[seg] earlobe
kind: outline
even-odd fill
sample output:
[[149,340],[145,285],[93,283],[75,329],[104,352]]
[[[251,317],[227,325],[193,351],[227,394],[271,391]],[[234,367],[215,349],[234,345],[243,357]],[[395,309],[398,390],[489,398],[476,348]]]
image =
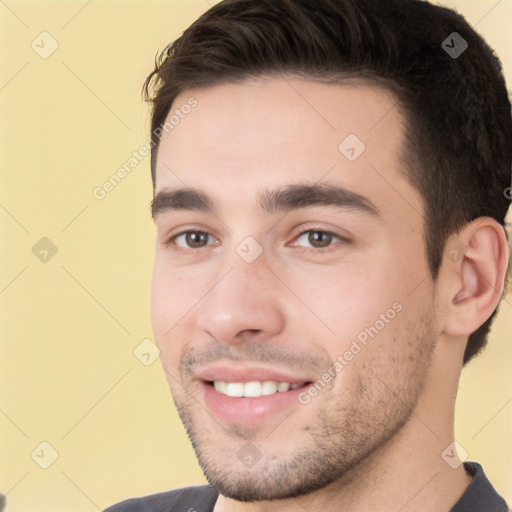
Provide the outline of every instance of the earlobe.
[[445,333],[455,336],[468,336],[484,323],[491,315],[501,299],[508,262],[509,253],[506,233],[501,225],[491,218],[487,217],[481,217],[468,224],[458,233],[456,243],[464,247],[460,259],[455,261],[447,260],[447,281],[451,290],[449,309],[445,318]]

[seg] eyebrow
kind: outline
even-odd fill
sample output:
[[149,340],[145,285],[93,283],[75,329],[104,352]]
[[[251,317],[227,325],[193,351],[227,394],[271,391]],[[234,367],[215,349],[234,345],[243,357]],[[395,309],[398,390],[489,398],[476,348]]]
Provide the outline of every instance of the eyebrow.
[[[261,209],[269,213],[273,213],[281,211],[288,211],[312,207],[333,207],[338,209],[351,210],[374,217],[380,218],[380,213],[378,209],[370,200],[359,194],[340,186],[325,184],[294,184],[281,189],[266,191],[259,197],[259,205]],[[160,215],[169,211],[189,211],[214,212],[214,205],[212,199],[202,192],[193,188],[186,187],[177,189],[164,189],[156,194],[151,204],[151,211],[154,221]]]

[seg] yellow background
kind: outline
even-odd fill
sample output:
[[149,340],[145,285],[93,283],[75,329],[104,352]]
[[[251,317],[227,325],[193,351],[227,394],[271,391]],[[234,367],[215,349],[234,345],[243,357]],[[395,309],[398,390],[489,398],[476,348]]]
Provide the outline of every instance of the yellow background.
[[[119,1],[7,1],[0,1],[0,31],[1,53],[0,78],[1,150],[0,225],[1,229],[0,316],[0,492],[8,493],[8,511],[96,511],[122,499],[204,481],[173,405],[159,362],[145,367],[132,353],[142,340],[152,338],[149,311],[149,292],[153,246],[153,227],[148,210],[152,191],[148,156],[102,201],[93,198],[92,189],[103,184],[146,140],[149,123],[147,108],[140,100],[141,83],[152,68],[155,53],[175,38],[210,5],[206,0]],[[487,352],[463,372],[457,408],[456,438],[472,460],[480,461],[497,489],[512,503],[512,399],[511,366],[512,299],[509,294],[498,319]],[[511,0],[442,2],[457,7],[498,52],[512,83]],[[60,454],[48,469],[42,469],[30,455],[45,440]],[[45,30],[58,42],[58,49],[44,60],[30,46]],[[44,264],[32,252],[32,247],[43,237],[48,237],[59,251]],[[49,49],[50,40],[38,45]]]

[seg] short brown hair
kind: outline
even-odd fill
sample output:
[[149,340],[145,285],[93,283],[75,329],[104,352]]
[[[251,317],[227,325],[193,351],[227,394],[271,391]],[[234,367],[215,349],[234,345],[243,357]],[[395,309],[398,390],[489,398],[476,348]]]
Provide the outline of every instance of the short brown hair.
[[[489,216],[504,226],[510,198],[512,149],[512,125],[510,105],[499,59],[481,37],[455,11],[418,0],[224,0],[207,11],[158,56],[155,68],[144,84],[145,98],[152,103],[152,177],[155,184],[155,168],[159,137],[155,135],[162,126],[177,95],[186,90],[267,75],[290,73],[313,80],[332,83],[349,78],[380,84],[392,92],[405,115],[407,152],[404,156],[409,181],[420,193],[424,202],[426,255],[433,280],[437,279],[448,237],[458,232],[467,223],[481,216]],[[486,322],[470,335],[464,356],[464,364],[483,348],[497,308]],[[465,50],[458,55],[446,49],[455,47],[455,40]]]

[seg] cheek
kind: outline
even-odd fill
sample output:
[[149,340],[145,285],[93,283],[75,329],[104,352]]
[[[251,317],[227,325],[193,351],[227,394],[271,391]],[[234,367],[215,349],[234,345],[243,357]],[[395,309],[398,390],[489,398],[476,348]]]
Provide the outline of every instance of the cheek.
[[313,314],[302,317],[302,322],[315,323],[322,320],[331,331],[341,345],[355,336],[365,328],[371,326],[379,319],[379,315],[385,313],[401,297],[396,289],[396,281],[391,274],[376,266],[363,265],[359,267],[354,266],[346,267],[331,267],[329,272],[310,274],[304,279],[295,279],[294,292]]
[[205,285],[205,280],[198,277],[198,272],[190,267],[186,268],[170,266],[163,257],[156,255],[154,264],[151,288],[151,317],[152,327],[156,343],[160,350],[162,361],[165,367],[169,369],[173,366],[173,362],[181,360],[181,356],[186,342],[190,339],[195,324],[194,309],[209,287]]
[[176,334],[180,327],[179,320],[186,313],[183,309],[184,300],[180,300],[181,287],[178,282],[176,271],[169,271],[156,257],[154,266],[151,287],[151,321],[155,340],[161,352],[162,360],[165,362],[175,346],[175,342],[171,343],[171,340],[176,340]]
[[358,396],[362,408],[366,403],[373,407],[378,407],[377,402],[395,403],[398,408],[401,404],[396,402],[397,397],[404,398],[415,395],[418,391],[418,387],[423,378],[425,367],[428,363],[428,354],[431,341],[427,333],[428,329],[424,318],[418,318],[415,311],[409,311],[408,306],[396,301],[395,307],[379,313],[345,343],[344,351],[336,355],[340,369],[336,386],[338,390],[344,391],[353,396]]
[[169,312],[173,309],[169,306],[169,291],[170,289],[166,273],[162,271],[161,265],[159,265],[158,258],[155,258],[152,277],[150,299],[151,319],[154,334],[158,342],[165,331],[165,325],[167,325],[167,330],[170,326]]
[[154,264],[151,287],[151,313],[153,325],[157,332],[161,335],[166,332],[171,328],[183,317],[185,317],[197,301],[200,296],[202,281],[188,269],[170,266],[163,257],[156,255]]
[[395,352],[400,350],[399,345],[407,340],[408,321],[422,309],[422,305],[417,303],[416,295],[409,296],[412,278],[418,271],[388,255],[382,255],[373,260],[372,264],[331,267],[323,272],[308,275],[307,279],[299,279],[295,276],[295,293],[313,314],[302,315],[297,318],[303,332],[309,332],[319,348],[326,351],[331,361],[341,361],[345,375],[351,374],[373,354],[378,358],[388,359],[390,364],[399,357]]

